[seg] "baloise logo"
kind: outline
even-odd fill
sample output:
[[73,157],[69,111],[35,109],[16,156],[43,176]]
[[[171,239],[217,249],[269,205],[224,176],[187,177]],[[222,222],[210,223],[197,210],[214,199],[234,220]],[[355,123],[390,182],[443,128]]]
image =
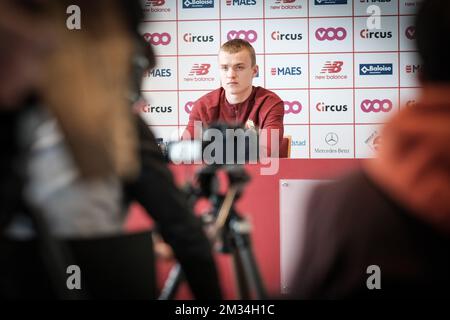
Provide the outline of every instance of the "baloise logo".
[[214,8],[214,0],[183,0],[182,3],[183,5],[183,9],[190,9],[209,8]]
[[246,30],[240,30],[238,31],[234,30],[230,30],[227,35],[227,40],[240,39],[245,40],[250,43],[252,43],[256,41],[258,37],[256,31],[252,30],[244,31]]
[[384,64],[360,64],[360,75],[392,75],[393,73],[393,65],[388,63]]
[[347,0],[315,0],[314,3],[316,5],[343,5],[347,4]]
[[193,35],[190,33],[185,33],[183,36],[183,40],[186,42],[190,43],[207,42],[214,42],[214,38],[213,35]]
[[298,101],[284,101],[284,114],[297,114],[301,112],[302,110],[302,104]]
[[150,44],[153,45],[157,46],[158,45],[168,45],[171,41],[171,37],[169,33],[163,32],[165,33],[145,33],[143,36],[145,41]]
[[202,76],[208,74],[211,66],[210,64],[194,64],[189,75],[190,76]]
[[368,113],[372,112],[376,113],[383,112],[388,112],[392,110],[393,104],[391,100],[387,99],[385,99],[381,100],[377,99],[372,100],[366,99],[361,102],[361,103],[360,107],[363,112]]
[[278,31],[274,31],[273,33],[272,31],[271,38],[274,40],[302,40],[302,35],[301,33],[295,34],[289,34],[281,33]]
[[342,27],[335,28],[329,27],[331,28],[320,28],[316,30],[315,35],[316,39],[320,41],[324,41],[327,40],[331,41],[334,40],[338,40],[340,41],[345,39],[347,35],[347,33],[346,29]]

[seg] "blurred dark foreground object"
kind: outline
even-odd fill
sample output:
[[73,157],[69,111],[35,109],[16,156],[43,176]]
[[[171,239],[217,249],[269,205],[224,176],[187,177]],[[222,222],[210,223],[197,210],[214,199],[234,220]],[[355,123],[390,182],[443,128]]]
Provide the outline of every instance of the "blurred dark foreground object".
[[[85,0],[71,1],[3,1],[0,5],[0,65],[2,72],[0,76],[0,109],[11,109],[22,104],[28,96],[33,95],[56,117],[67,140],[82,175],[89,178],[100,177],[113,173],[125,178],[134,178],[139,170],[136,131],[132,123],[128,97],[131,91],[132,57],[136,50],[137,35],[127,22],[132,19],[126,15],[124,8],[126,1],[89,1]],[[70,5],[78,5],[81,10],[81,30],[69,30],[66,25],[66,19],[70,16],[65,12]]]

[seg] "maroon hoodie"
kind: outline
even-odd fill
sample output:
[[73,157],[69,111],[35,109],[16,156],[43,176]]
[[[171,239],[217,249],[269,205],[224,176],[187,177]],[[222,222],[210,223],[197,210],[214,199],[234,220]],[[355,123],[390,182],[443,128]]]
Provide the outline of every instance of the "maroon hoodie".
[[407,107],[387,124],[382,135],[382,141],[378,157],[365,163],[366,172],[395,199],[410,209],[413,214],[445,232],[450,233],[450,86],[434,87],[424,87],[419,103],[412,107]]
[[[216,122],[223,122],[231,124],[240,124],[244,125],[248,128],[253,126],[256,128],[268,130],[268,137],[270,137],[270,130],[275,129],[279,130],[279,146],[281,146],[284,131],[283,130],[284,104],[282,100],[274,93],[261,87],[253,87],[251,94],[244,102],[236,104],[230,104],[226,99],[225,94],[225,90],[222,88],[217,89],[199,98],[195,103],[189,118],[189,122],[183,135],[184,140],[188,137],[192,138],[202,138],[194,136],[194,121],[202,121],[203,127],[207,127]],[[270,140],[269,142],[269,155],[270,153]]]

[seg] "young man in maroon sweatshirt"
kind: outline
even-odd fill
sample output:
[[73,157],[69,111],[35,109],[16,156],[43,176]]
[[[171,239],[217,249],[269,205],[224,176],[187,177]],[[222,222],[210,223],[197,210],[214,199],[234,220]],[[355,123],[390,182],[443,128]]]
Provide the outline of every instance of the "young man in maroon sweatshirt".
[[[245,125],[245,128],[254,128],[260,130],[260,135],[267,136],[267,143],[263,137],[261,144],[267,145],[267,156],[278,156],[283,136],[284,103],[276,94],[261,87],[256,87],[252,85],[253,78],[258,74],[258,68],[254,48],[247,42],[241,39],[234,39],[223,44],[219,52],[219,59],[221,87],[203,96],[196,101],[190,115],[189,122],[183,134],[183,139],[201,139],[201,130],[194,130],[195,122],[201,122],[203,127],[208,127],[215,122],[223,122],[234,125]],[[277,145],[271,142],[271,134],[274,134],[273,139],[278,139],[277,150],[270,150]]]

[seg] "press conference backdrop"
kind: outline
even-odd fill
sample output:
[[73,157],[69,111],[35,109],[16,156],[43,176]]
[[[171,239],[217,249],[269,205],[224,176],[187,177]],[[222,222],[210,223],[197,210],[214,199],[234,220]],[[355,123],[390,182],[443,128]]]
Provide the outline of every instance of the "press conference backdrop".
[[291,158],[370,158],[378,145],[380,125],[402,108],[414,104],[418,89],[418,73],[420,66],[415,45],[414,15],[421,1],[417,0],[211,0],[144,0],[145,17],[141,27],[141,33],[147,43],[152,46],[157,56],[157,67],[144,75],[142,91],[148,102],[141,111],[143,117],[156,134],[165,141],[178,139],[187,124],[193,103],[199,97],[220,86],[217,54],[221,44],[231,39],[240,38],[249,41],[256,50],[259,73],[253,84],[276,92],[285,103],[285,135],[291,136]]

